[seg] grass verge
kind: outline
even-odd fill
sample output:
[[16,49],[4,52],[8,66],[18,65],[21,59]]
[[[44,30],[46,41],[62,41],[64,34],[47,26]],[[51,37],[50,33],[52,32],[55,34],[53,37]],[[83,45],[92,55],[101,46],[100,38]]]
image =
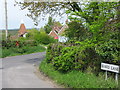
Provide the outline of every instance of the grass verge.
[[2,49],[0,47],[0,49],[2,53],[0,56],[0,58],[3,58],[9,56],[23,55],[27,54],[39,52],[42,52],[46,50],[43,46],[37,45],[39,46],[31,46],[33,47],[29,46],[26,46],[19,48],[16,47],[15,49],[14,47],[7,49],[8,48]]
[[116,81],[110,78],[106,81],[105,82],[104,78],[99,76],[100,77],[97,77],[93,74],[89,74],[78,71],[72,71],[68,73],[64,74],[59,72],[55,70],[54,69],[51,65],[52,64],[48,64],[47,65],[46,60],[43,60],[41,63],[39,68],[41,72],[42,72],[50,78],[53,79],[56,83],[66,86],[64,87],[75,88],[116,88],[119,86],[114,82]]

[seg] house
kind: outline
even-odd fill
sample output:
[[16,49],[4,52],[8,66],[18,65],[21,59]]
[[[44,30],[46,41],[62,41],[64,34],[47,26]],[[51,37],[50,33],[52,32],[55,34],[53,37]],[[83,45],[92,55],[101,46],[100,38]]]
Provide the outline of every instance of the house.
[[68,24],[67,26],[68,20],[66,20],[66,24],[61,27],[57,26],[55,26],[51,29],[53,30],[47,35],[54,37],[54,39],[58,39],[58,42],[65,42],[69,39],[68,38],[64,36],[65,29],[68,28]]
[[20,27],[20,28],[18,32],[18,37],[26,37],[27,31],[25,26],[22,20]]
[[54,39],[58,39],[58,32],[60,31],[61,27],[57,26],[55,26],[52,28],[52,32],[51,30],[50,33],[47,35],[54,37]]

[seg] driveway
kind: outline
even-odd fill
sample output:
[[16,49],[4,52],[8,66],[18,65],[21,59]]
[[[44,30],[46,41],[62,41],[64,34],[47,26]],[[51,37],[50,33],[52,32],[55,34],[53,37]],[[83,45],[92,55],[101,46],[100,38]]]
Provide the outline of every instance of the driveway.
[[[41,52],[43,53],[36,53],[25,55],[15,56],[3,58],[2,61],[2,88],[56,88],[56,87],[53,83],[48,80],[47,80],[41,79],[43,78],[37,75],[36,74],[37,71],[36,66],[38,67],[40,63],[44,58],[45,56],[45,52]],[[0,70],[1,72],[1,68]]]

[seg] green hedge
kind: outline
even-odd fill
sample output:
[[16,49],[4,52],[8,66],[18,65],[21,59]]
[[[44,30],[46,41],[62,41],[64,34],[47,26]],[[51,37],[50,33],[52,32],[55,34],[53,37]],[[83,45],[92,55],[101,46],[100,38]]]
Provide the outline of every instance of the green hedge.
[[[3,48],[7,48],[8,49],[13,47],[17,47],[30,46],[37,46],[37,43],[34,41],[29,40],[23,41],[15,41],[7,40],[3,40],[1,41],[2,47]],[[16,46],[16,42],[20,43],[19,44],[19,46]]]
[[[51,44],[48,46],[46,58],[47,59],[47,63],[51,63],[54,67],[57,70],[61,72],[68,72],[72,70],[78,70],[87,71],[85,70],[92,72],[98,73],[98,72],[102,70],[100,70],[101,62],[111,63],[115,64],[120,65],[120,62],[117,58],[116,60],[118,53],[119,52],[113,51],[109,51],[109,49],[104,50],[105,48],[109,48],[109,47],[105,47],[106,43],[104,43],[98,46],[98,44],[96,44],[92,43],[92,44],[84,42],[85,43],[83,43],[76,45],[70,45],[69,43],[67,44],[59,44],[61,43],[55,44]],[[112,48],[118,48],[114,46],[115,47],[110,47]],[[109,43],[108,41],[107,45]],[[104,47],[103,49],[101,48]],[[116,58],[115,56],[116,54]],[[107,55],[104,55],[105,54]]]

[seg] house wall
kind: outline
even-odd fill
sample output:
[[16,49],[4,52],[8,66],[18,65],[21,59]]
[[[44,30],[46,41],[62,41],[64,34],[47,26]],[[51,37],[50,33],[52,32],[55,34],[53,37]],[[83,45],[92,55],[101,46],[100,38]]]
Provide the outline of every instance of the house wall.
[[58,38],[58,42],[67,42],[68,40],[68,38],[64,36],[59,36]]
[[22,37],[26,37],[27,33],[26,33],[22,35],[24,36]]

